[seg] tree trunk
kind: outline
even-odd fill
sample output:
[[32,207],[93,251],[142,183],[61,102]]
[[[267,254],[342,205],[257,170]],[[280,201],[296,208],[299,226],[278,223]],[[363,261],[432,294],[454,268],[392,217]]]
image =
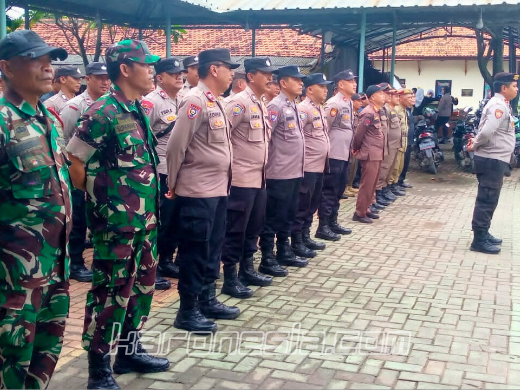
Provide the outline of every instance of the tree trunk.
[[102,37],[103,25],[104,24],[100,23],[96,25],[97,29],[97,32],[95,50],[94,58],[94,62],[99,62],[100,56],[101,56],[102,46]]
[[[497,73],[504,71],[504,54],[503,31],[502,26],[488,27],[484,30],[476,30],[477,46],[478,51],[477,53],[477,57],[479,69],[484,80],[493,89],[493,76]],[[488,71],[487,66],[488,62],[492,58],[492,74]],[[487,44],[484,35],[486,32],[492,37]]]

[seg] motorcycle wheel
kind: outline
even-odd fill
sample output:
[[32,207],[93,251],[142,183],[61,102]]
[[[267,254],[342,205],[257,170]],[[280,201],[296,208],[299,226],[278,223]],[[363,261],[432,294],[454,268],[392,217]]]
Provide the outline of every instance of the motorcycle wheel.
[[435,164],[435,161],[433,156],[429,157],[428,158],[428,162],[426,171],[431,174],[437,174],[437,168]]

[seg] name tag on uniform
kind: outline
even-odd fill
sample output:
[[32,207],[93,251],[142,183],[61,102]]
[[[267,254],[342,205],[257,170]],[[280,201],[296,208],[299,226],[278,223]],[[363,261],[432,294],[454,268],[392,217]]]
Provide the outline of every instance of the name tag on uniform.
[[115,133],[117,134],[121,134],[131,132],[135,130],[137,130],[137,125],[135,121],[132,117],[127,117],[125,118],[117,118],[118,122],[115,126]]

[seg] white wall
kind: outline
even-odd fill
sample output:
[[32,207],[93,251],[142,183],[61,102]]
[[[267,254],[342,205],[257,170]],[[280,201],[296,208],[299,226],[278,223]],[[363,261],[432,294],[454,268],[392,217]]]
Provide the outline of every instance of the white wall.
[[[429,89],[435,90],[435,84],[436,80],[452,80],[452,96],[459,97],[459,103],[458,107],[473,106],[475,111],[483,97],[484,85],[484,81],[480,73],[476,60],[467,60],[467,73],[465,70],[465,60],[424,60],[418,61],[414,60],[412,61],[396,61],[396,65],[395,74],[399,77],[405,79],[407,88],[423,88],[425,92]],[[473,89],[473,97],[462,97],[461,89]],[[378,69],[382,69],[382,61],[374,61],[374,66]],[[385,65],[385,71],[388,71],[388,66]]]

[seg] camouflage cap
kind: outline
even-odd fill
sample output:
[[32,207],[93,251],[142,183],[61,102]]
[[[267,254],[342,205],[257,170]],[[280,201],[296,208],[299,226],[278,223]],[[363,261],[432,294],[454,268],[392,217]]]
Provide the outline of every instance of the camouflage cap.
[[138,63],[147,64],[154,64],[160,60],[160,56],[154,55],[150,52],[145,42],[144,41],[127,39],[110,46],[106,50],[105,56],[107,63],[118,62],[127,59]]

